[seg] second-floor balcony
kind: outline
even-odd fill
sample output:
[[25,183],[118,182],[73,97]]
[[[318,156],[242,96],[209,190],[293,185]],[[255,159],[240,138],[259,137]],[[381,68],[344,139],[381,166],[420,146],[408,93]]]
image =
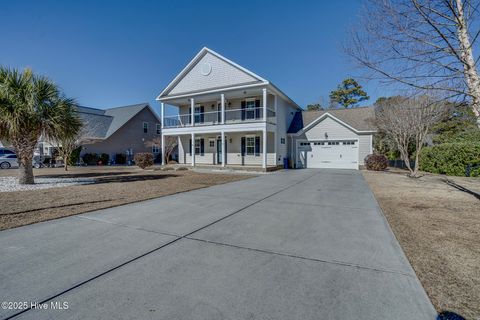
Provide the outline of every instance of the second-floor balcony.
[[[192,113],[180,114],[173,116],[164,116],[164,128],[173,128],[193,126],[203,126],[240,123],[251,122],[260,122],[265,121],[274,124],[276,123],[276,116],[275,111],[271,108],[256,107],[254,108],[230,109],[226,109],[222,117],[222,110],[203,112],[195,112],[192,117]],[[264,110],[266,110],[266,117],[264,117]]]

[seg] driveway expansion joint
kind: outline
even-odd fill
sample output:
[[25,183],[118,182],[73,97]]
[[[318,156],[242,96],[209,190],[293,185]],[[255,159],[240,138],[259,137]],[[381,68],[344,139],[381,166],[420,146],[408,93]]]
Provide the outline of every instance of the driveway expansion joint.
[[182,238],[193,241],[197,241],[210,244],[229,247],[238,249],[242,249],[262,253],[292,258],[311,261],[321,263],[331,264],[371,271],[376,272],[388,273],[393,274],[405,276],[415,279],[415,275],[405,272],[397,270],[376,267],[363,265],[342,261],[307,257],[294,254],[287,253],[281,252],[265,249],[249,247],[208,240],[192,237],[186,236]]

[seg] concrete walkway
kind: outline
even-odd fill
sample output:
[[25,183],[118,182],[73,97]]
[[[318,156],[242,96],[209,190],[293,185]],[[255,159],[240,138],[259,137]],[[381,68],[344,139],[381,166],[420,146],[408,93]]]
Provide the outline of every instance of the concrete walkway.
[[[435,319],[435,311],[392,233],[362,175],[358,171],[324,170],[291,170],[143,202],[8,230],[0,232],[0,296],[3,301],[47,302],[48,310],[31,309],[20,314],[18,310],[0,310],[0,318],[31,319],[186,319],[356,319]],[[52,302],[68,303],[68,310],[52,310]]]

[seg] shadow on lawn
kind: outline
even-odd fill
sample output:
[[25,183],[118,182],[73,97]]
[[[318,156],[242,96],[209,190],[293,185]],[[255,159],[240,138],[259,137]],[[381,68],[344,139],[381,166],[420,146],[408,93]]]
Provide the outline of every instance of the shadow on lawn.
[[55,174],[37,175],[37,177],[46,178],[90,178],[106,176],[113,176],[126,175],[134,173],[135,172],[115,172],[111,171],[113,172],[101,172],[91,173],[93,172],[87,173],[73,173]]
[[156,174],[145,174],[143,175],[130,175],[122,176],[104,177],[96,179],[95,185],[96,184],[108,183],[121,182],[134,182],[139,181],[158,180],[167,178],[178,177],[178,175],[174,174],[164,174],[160,175]]
[[444,311],[438,314],[437,320],[466,320],[464,317],[456,313],[449,311]]

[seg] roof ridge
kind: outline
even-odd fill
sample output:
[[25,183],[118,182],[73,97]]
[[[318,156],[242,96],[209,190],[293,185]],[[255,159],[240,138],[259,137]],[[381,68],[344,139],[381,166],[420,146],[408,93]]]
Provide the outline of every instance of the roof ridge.
[[124,108],[132,107],[143,106],[149,105],[149,103],[147,102],[143,102],[145,103],[140,103],[128,105],[124,106],[112,107],[104,109],[100,109],[103,110],[108,110]]

